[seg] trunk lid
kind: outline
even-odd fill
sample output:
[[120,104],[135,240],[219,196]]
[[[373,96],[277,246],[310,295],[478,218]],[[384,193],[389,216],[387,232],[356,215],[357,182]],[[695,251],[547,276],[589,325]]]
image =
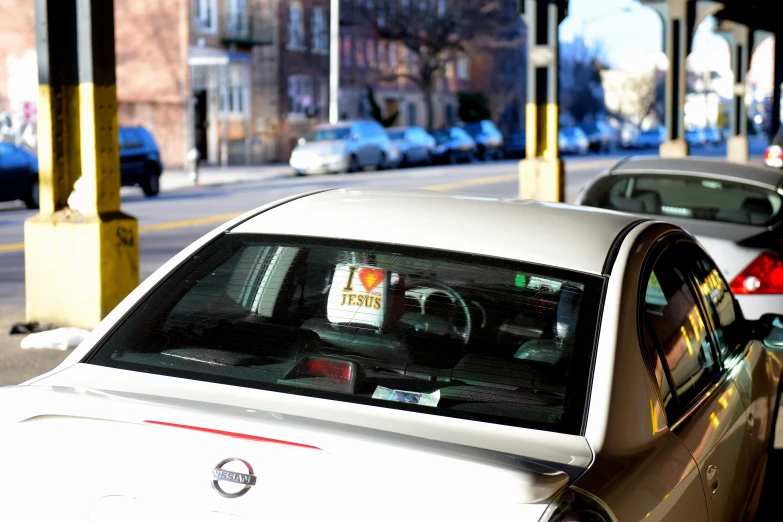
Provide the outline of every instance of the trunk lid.
[[[489,518],[497,520],[538,520],[552,497],[580,471],[571,465],[543,464],[538,459],[425,438],[296,416],[268,409],[250,408],[239,399],[233,405],[161,395],[162,388],[130,391],[127,383],[112,391],[70,386],[32,386],[3,389],[1,401],[12,406],[9,418],[1,419],[4,443],[0,455],[10,472],[0,479],[0,488],[21,493],[0,507],[8,512],[34,511],[33,519],[84,520],[164,520],[181,519],[211,521],[230,515],[230,520],[331,518],[349,521],[371,516],[376,519],[431,518],[431,513],[454,520]],[[541,448],[525,447],[523,435],[520,439],[522,453],[547,454]],[[229,495],[245,488],[245,493],[230,499],[218,492],[213,482]]]

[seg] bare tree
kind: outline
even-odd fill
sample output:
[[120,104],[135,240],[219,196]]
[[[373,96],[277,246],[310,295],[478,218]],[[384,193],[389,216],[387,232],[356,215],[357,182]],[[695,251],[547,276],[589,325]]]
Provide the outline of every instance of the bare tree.
[[663,95],[665,76],[661,71],[656,69],[646,72],[631,72],[607,71],[604,77],[604,82],[607,95],[609,108],[619,115],[639,126],[653,113],[662,114]]
[[606,69],[603,57],[603,52],[601,44],[587,45],[580,39],[576,39],[573,43],[561,46],[560,73],[560,104],[562,112],[569,114],[579,123],[589,117],[594,117],[606,110],[605,99],[601,76],[601,72]]
[[382,81],[391,81],[401,78],[407,79],[419,87],[424,97],[428,130],[433,127],[434,114],[432,94],[437,81],[441,78],[448,65],[475,47],[491,45],[494,35],[508,20],[504,6],[507,2],[500,0],[380,0],[380,5],[367,4],[361,14],[362,21],[369,25],[377,38],[397,43],[406,48],[410,57],[409,63],[399,63],[395,70],[385,72],[382,76]]

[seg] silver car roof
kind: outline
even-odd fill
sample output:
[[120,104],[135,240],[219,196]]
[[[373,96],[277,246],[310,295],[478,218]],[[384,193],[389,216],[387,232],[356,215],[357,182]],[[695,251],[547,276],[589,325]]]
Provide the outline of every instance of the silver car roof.
[[610,174],[659,174],[680,175],[711,178],[720,178],[727,181],[750,182],[775,190],[781,187],[783,180],[783,172],[777,169],[749,164],[732,163],[724,160],[701,158],[662,158],[653,156],[647,157],[641,156],[626,158],[610,169]]
[[265,211],[233,228],[231,232],[342,239],[403,245],[454,251],[522,261],[600,275],[615,239],[631,224],[640,220],[638,216],[590,207],[469,195],[449,195],[435,191],[343,188],[324,191],[298,198]]

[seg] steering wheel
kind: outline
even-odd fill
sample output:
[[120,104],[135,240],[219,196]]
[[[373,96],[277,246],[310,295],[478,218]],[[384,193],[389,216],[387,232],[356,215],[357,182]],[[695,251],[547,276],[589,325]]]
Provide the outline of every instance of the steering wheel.
[[[468,344],[472,329],[472,319],[470,310],[467,303],[460,293],[448,286],[440,283],[430,282],[422,282],[408,288],[405,293],[406,298],[415,299],[419,305],[419,313],[408,312],[406,315],[415,317],[420,315],[423,321],[416,321],[414,325],[418,331],[431,332],[438,334],[446,334],[454,338],[461,339],[464,344]],[[445,295],[453,305],[457,305],[464,316],[465,322],[464,327],[459,327],[447,320],[437,321],[439,316],[427,313],[427,301],[434,295]]]

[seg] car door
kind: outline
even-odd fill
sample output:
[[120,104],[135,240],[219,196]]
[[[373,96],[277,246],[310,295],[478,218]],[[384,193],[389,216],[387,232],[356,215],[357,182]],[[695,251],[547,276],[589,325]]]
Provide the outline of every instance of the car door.
[[651,343],[663,363],[671,398],[665,399],[667,420],[670,428],[692,454],[699,468],[711,522],[727,522],[740,520],[746,503],[746,491],[748,443],[746,410],[737,386],[721,363],[717,347],[716,334],[705,314],[687,265],[687,254],[694,243],[672,241],[661,247],[645,275],[647,283],[644,308],[641,314],[646,342]]
[[368,135],[366,123],[360,122],[353,126],[353,136],[357,137],[356,144],[356,154],[361,167],[365,167],[373,163],[372,152],[372,146]]
[[735,382],[746,410],[748,442],[748,481],[749,493],[759,492],[763,478],[763,463],[772,426],[773,409],[777,402],[777,386],[776,379],[772,372],[775,365],[770,364],[768,352],[758,340],[750,340],[741,310],[720,271],[710,257],[694,245],[689,257],[693,264],[693,275],[706,306],[707,313],[716,333],[718,347],[726,369]]
[[20,150],[10,144],[0,143],[0,200],[12,200],[25,197],[32,182],[27,158]]

